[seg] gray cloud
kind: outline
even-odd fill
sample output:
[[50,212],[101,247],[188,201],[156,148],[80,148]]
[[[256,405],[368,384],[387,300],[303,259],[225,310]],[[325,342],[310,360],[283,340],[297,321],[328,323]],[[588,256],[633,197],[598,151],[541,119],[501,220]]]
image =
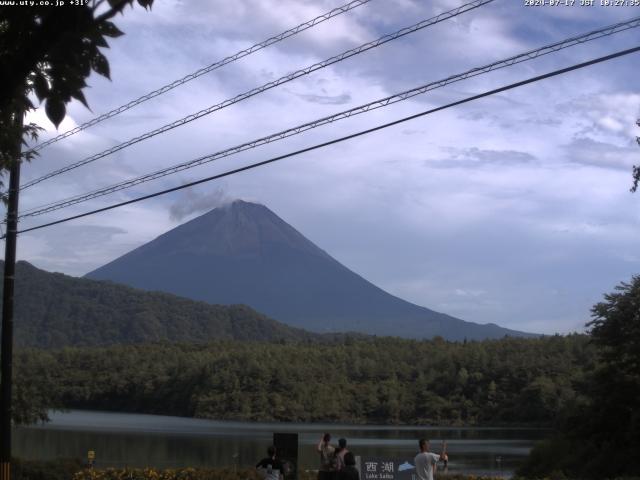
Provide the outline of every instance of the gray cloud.
[[407,136],[416,135],[423,135],[427,133],[426,130],[418,129],[404,129],[400,132],[404,135],[409,135]]
[[[20,258],[32,263],[38,267],[50,271],[54,271],[74,275],[81,275],[98,266],[108,262],[115,257],[121,255],[136,246],[127,236],[129,232],[123,228],[109,226],[87,225],[68,225],[63,228],[53,228],[48,230],[45,238],[29,233],[21,235],[18,251]],[[29,253],[25,256],[21,255],[24,250]]]
[[538,117],[534,117],[523,120],[524,123],[528,123],[533,125],[544,126],[558,126],[562,124],[562,120],[559,118],[548,117],[546,118]]
[[192,214],[197,213],[205,212],[226,204],[230,203],[233,199],[227,194],[223,188],[219,187],[215,189],[207,192],[201,192],[192,188],[186,190],[176,202],[169,207],[170,218],[175,221],[180,221]]
[[305,94],[297,94],[298,97],[308,102],[313,103],[324,105],[341,105],[351,102],[351,95],[344,93],[342,94],[333,96],[327,95]]
[[[468,120],[472,121],[485,122],[505,128],[514,128],[517,126],[513,123],[505,122],[499,115],[493,114],[485,110],[472,110],[472,111],[459,115],[460,119]],[[534,116],[529,118],[523,118],[520,122],[525,124],[529,124],[539,126],[558,126],[562,124],[561,118],[551,117],[544,117]]]
[[448,158],[437,160],[429,160],[424,163],[428,166],[434,168],[450,169],[451,168],[479,168],[490,165],[515,166],[525,164],[535,164],[537,160],[533,155],[525,152],[510,150],[485,150],[474,147],[465,149],[451,148],[443,149],[449,153]]
[[631,171],[631,167],[637,162],[640,152],[636,145],[629,147],[621,147],[608,143],[596,141],[588,138],[580,138],[574,140],[565,147],[566,155],[570,162],[583,165],[594,166],[609,169]]

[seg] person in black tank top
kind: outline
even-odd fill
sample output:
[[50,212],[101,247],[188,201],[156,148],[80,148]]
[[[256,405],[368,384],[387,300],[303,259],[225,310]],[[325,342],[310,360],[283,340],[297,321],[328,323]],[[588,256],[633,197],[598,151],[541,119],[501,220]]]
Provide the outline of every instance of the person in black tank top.
[[360,475],[358,471],[355,466],[355,457],[353,453],[349,451],[344,456],[344,461],[345,465],[338,473],[338,480],[360,480]]

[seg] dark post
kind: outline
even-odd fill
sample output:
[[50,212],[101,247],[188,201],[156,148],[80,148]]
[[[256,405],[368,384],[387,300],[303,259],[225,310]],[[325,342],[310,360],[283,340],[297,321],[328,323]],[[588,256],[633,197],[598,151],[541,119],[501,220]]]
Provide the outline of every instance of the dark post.
[[276,448],[277,456],[284,465],[285,463],[285,472],[282,472],[285,480],[296,480],[298,477],[298,433],[273,433],[273,443]]
[[[1,431],[0,446],[0,480],[10,480],[11,446],[11,423],[12,367],[13,333],[13,306],[15,271],[18,204],[20,177],[20,157],[19,153],[10,167],[7,215],[7,228],[5,244],[4,282],[3,293],[1,354],[0,361],[0,427]],[[19,126],[18,131],[21,136],[22,124],[22,114],[16,120]],[[22,142],[20,136],[17,142]]]

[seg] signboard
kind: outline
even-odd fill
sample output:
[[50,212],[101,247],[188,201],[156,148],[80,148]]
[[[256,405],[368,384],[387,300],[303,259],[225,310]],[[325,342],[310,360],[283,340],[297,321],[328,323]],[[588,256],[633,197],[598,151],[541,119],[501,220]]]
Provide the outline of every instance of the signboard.
[[360,476],[361,480],[417,480],[413,458],[391,459],[387,458],[371,457],[356,457],[356,466],[360,472]]

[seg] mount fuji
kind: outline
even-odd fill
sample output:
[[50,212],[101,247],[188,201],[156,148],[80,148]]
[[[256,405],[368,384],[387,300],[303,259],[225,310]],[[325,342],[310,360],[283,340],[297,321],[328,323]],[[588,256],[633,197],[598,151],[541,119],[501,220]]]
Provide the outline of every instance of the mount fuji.
[[281,322],[315,332],[358,332],[377,335],[390,335],[411,338],[429,338],[440,336],[448,340],[499,338],[505,336],[532,336],[526,333],[507,329],[494,324],[479,324],[466,321],[413,304],[386,292],[344,266],[263,205],[238,200],[185,223],[86,275],[90,279],[111,281],[146,290],[160,291],[214,304],[245,304]]

